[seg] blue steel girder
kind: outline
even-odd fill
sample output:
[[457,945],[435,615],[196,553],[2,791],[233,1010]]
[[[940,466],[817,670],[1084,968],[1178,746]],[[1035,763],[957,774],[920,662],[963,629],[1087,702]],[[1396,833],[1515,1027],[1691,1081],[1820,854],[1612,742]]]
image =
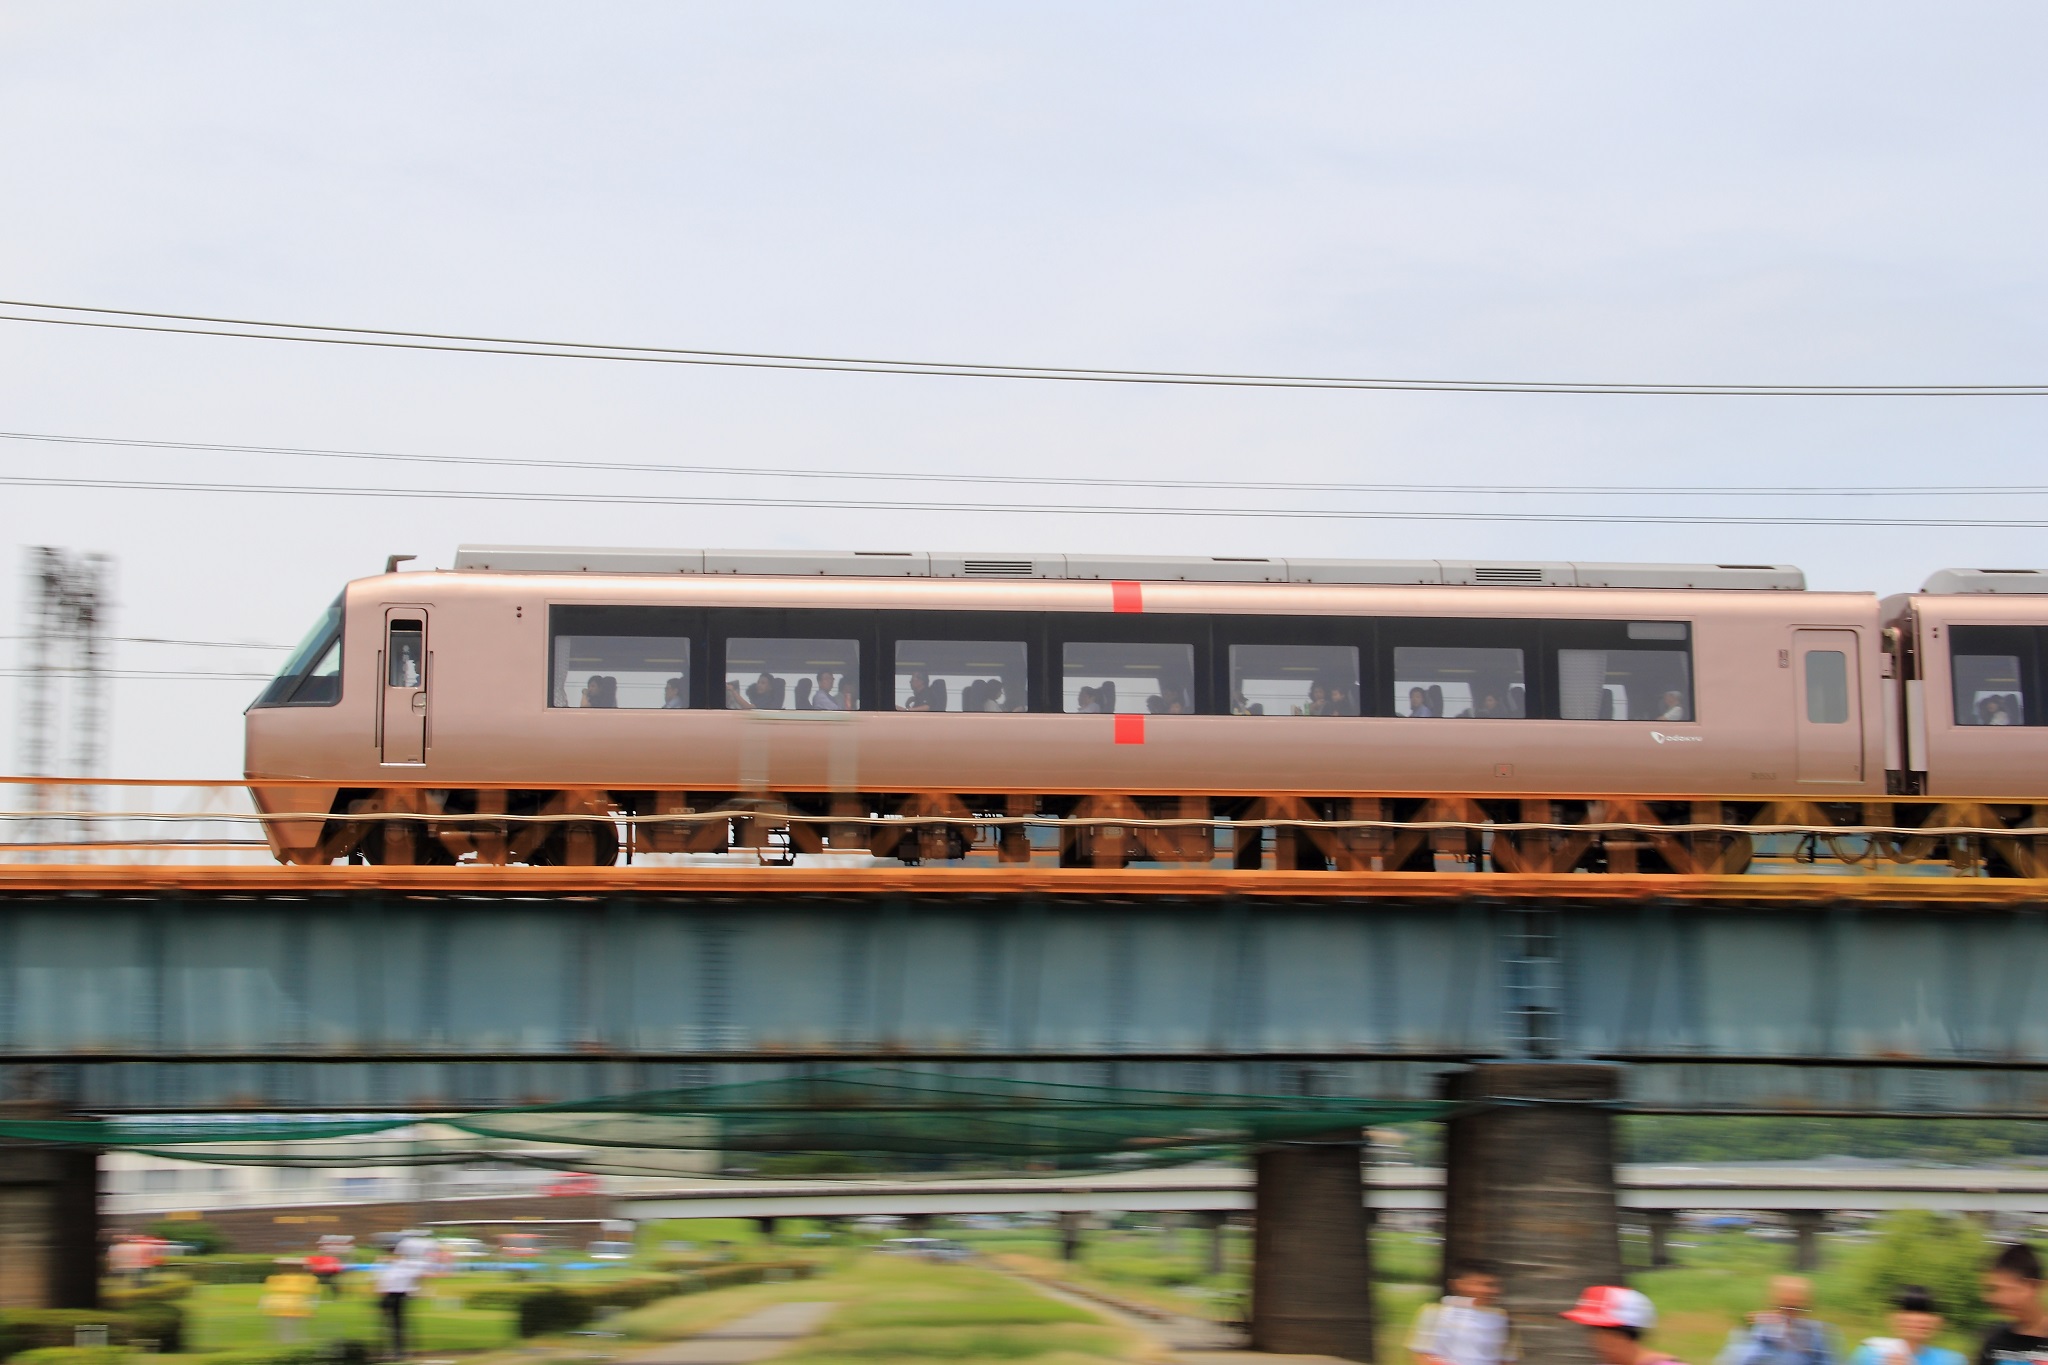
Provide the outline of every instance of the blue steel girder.
[[1544,907],[1540,922],[1511,904],[1261,898],[551,897],[391,894],[0,897],[0,1059],[17,1093],[56,1084],[99,1107],[459,1107],[588,1097],[810,1067],[914,1060],[1015,1068],[1166,1088],[1428,1097],[1438,1071],[1474,1059],[1553,1058],[1626,1064],[1630,1102],[1655,1109],[2048,1114],[2048,1001],[2036,983],[2048,958],[2048,920],[2036,906],[1752,906],[1605,901]]

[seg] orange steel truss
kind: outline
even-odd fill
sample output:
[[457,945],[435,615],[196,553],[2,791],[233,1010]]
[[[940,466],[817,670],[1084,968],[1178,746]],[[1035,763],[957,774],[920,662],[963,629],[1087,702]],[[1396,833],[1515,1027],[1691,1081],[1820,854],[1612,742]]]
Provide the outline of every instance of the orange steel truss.
[[1234,897],[1422,903],[1566,901],[1579,904],[1660,901],[1791,907],[1835,903],[1969,910],[2039,904],[2045,895],[2039,879],[1796,875],[1629,875],[1257,871],[1175,868],[1157,870],[1037,867],[785,867],[768,865],[703,867],[335,866],[41,863],[0,865],[0,894],[177,894],[288,897],[370,890],[432,896],[495,895],[590,899],[637,896],[866,898],[897,895],[973,898],[1023,895],[1126,900]]

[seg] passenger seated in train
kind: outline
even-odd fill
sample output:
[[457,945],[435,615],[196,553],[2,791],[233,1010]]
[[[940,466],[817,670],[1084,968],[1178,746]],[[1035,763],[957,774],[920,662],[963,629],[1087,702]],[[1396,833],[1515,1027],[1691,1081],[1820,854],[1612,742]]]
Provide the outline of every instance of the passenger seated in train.
[[[1435,718],[1441,715],[1440,688],[1410,687],[1408,716],[1413,717]],[[1431,693],[1437,693],[1438,699],[1435,706],[1431,705]]]
[[1000,679],[984,679],[969,683],[963,691],[962,709],[966,711],[1003,712],[1013,709],[1004,705],[1006,688]]
[[1500,698],[1494,692],[1484,692],[1474,713],[1477,718],[1505,718],[1506,710]]
[[829,670],[820,670],[816,676],[816,682],[811,691],[807,708],[800,703],[800,709],[831,711],[849,711],[854,709],[854,696],[850,677],[842,677]]
[[[738,709],[777,710],[782,709],[785,698],[785,680],[764,670],[753,682],[746,687]],[[729,700],[736,683],[728,683]]]
[[1110,714],[1116,711],[1116,689],[1114,681],[1106,681],[1096,686],[1081,688],[1077,696],[1075,712],[1087,714]]
[[[915,712],[928,712],[945,709],[944,692],[945,685],[943,680],[936,684],[937,701],[934,705],[935,686],[926,672],[912,673],[909,680],[909,695],[900,703],[899,710]],[[970,695],[976,686],[971,684],[969,690]]]
[[667,679],[664,685],[664,696],[661,709],[687,709],[687,702],[684,695],[684,680],[679,677]]
[[1668,722],[1690,720],[1689,709],[1686,705],[1682,692],[1675,690],[1666,690],[1661,699],[1658,720]]
[[1188,714],[1192,711],[1191,698],[1192,688],[1185,683],[1163,681],[1157,694],[1147,699],[1147,711],[1154,714]]
[[617,708],[617,680],[611,676],[592,674],[587,680],[581,693],[581,706],[587,708]]
[[1978,702],[1976,724],[1983,725],[2013,725],[2022,723],[2018,697],[1994,693],[1983,698]]
[[1296,715],[1322,716],[1331,714],[1329,690],[1326,684],[1321,680],[1316,680],[1310,684],[1307,701],[1303,706],[1294,708],[1292,713]]

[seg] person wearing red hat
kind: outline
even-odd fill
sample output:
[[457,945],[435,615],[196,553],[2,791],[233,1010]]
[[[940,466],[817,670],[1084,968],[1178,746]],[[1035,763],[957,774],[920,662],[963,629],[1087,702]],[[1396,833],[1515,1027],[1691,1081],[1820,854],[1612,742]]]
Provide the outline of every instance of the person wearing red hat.
[[1644,1346],[1641,1339],[1656,1323],[1656,1312],[1650,1300],[1640,1292],[1619,1286],[1594,1286],[1584,1291],[1575,1307],[1559,1315],[1586,1327],[1591,1348],[1603,1365],[1678,1365],[1675,1358]]

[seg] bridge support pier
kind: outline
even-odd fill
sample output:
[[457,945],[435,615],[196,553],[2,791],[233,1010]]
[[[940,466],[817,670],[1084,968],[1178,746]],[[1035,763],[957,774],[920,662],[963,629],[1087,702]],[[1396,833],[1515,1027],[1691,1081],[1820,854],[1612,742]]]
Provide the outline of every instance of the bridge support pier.
[[1614,1116],[1605,1103],[1619,1095],[1619,1075],[1609,1067],[1546,1063],[1507,1063],[1476,1066],[1445,1078],[1447,1098],[1481,1106],[1446,1123],[1445,1268],[1464,1260],[1491,1262],[1505,1279],[1503,1305],[1515,1322],[1525,1360],[1590,1362],[1581,1330],[1557,1317],[1588,1285],[1624,1283],[1614,1165]]
[[1086,1215],[1077,1211],[1067,1211],[1058,1215],[1058,1227],[1062,1260],[1071,1263],[1079,1261],[1081,1257],[1082,1237]]
[[1226,1266],[1226,1230],[1230,1216],[1225,1211],[1206,1211],[1195,1215],[1201,1225],[1206,1228],[1208,1235],[1205,1245],[1205,1273],[1212,1276],[1222,1274]]
[[[1360,1362],[1373,1361],[1374,1324],[1369,1226],[1364,1201],[1363,1150],[1357,1130],[1346,1130],[1263,1150],[1255,1157],[1255,1216],[1250,1329],[1253,1349],[1278,1354],[1322,1354]],[[1221,1257],[1222,1224],[1216,1223],[1211,1260]]]
[[1676,1211],[1665,1209],[1651,1209],[1644,1212],[1646,1224],[1650,1269],[1665,1269],[1674,1264],[1670,1249],[1670,1236],[1676,1222]]
[[1818,1270],[1820,1263],[1820,1246],[1819,1237],[1825,1223],[1826,1212],[1815,1210],[1797,1210],[1786,1212],[1785,1216],[1794,1235],[1793,1252],[1793,1267],[1797,1272],[1806,1273]]
[[[100,1277],[97,1150],[88,1148],[0,1143],[0,1308],[97,1308]],[[51,1118],[48,1112],[25,1113],[11,1105],[0,1107],[11,1118]]]

